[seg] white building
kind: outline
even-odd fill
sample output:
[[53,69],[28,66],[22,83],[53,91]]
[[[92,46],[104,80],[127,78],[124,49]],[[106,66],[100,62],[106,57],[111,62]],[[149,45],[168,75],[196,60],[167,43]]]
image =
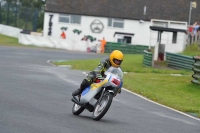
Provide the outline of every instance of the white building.
[[[143,45],[149,45],[150,30],[149,28],[151,23],[149,21],[145,22],[142,22],[142,23],[138,20],[119,19],[103,17],[90,16],[66,14],[45,12],[44,26],[43,33],[44,36],[49,36],[49,24],[51,16],[52,16],[51,22],[52,22],[51,32],[51,36],[55,37],[60,38],[62,32],[61,28],[63,27],[67,27],[67,30],[65,31],[67,38],[69,38],[75,41],[77,40],[81,40],[84,36],[88,36],[89,35],[95,38],[97,38],[97,40],[102,39],[104,36],[108,42],[115,42],[119,41],[120,42],[124,38],[126,43],[136,44]],[[74,34],[74,30],[78,30],[82,32],[79,35],[75,33]]]
[[[81,1],[67,0],[47,0],[46,5],[44,21],[43,36],[46,37],[52,37],[55,39],[61,39],[61,35],[64,32],[66,35],[66,39],[62,39],[63,41],[66,40],[70,44],[67,46],[74,46],[83,47],[82,51],[86,50],[88,46],[93,46],[99,43],[98,41],[104,37],[106,38],[107,42],[120,42],[129,43],[133,45],[141,45],[152,46],[156,48],[159,54],[158,41],[158,30],[154,30],[150,29],[150,26],[157,26],[166,28],[170,29],[162,31],[162,37],[159,43],[164,45],[164,51],[177,53],[183,51],[185,47],[186,33],[187,28],[188,10],[187,13],[184,6],[184,11],[180,12],[176,9],[182,4],[188,3],[186,2],[179,3],[178,1],[168,0],[169,1],[163,1],[162,5],[158,5],[160,1],[156,0],[152,1],[144,0],[142,4],[139,0],[132,0],[128,1],[118,0],[115,3],[111,0],[102,1],[86,0]],[[85,42],[80,40],[86,36],[93,37],[93,41]],[[170,5],[170,10],[163,8],[171,3],[173,1],[173,4]]]
[[[95,46],[100,43],[97,41],[105,37],[108,42],[120,42],[129,43],[133,45],[144,45],[152,47],[155,47],[155,52],[157,55],[160,51],[177,53],[183,51],[185,47],[186,34],[188,17],[189,0],[180,1],[169,0],[165,1],[155,0],[114,0],[104,0],[100,1],[90,0],[47,0],[46,2],[44,22],[43,32],[43,36],[33,36],[22,34],[19,37],[19,42],[23,44],[59,48],[70,50],[82,51],[86,51],[88,47]],[[192,10],[193,16],[191,21],[192,23],[199,18],[199,9]],[[92,41],[81,41],[84,36],[90,37]],[[66,33],[66,39],[61,38],[62,33]],[[160,40],[158,43],[158,35],[162,35]],[[6,29],[0,27],[2,32]],[[181,7],[181,9],[177,11],[177,7]],[[155,56],[155,60],[159,57]]]

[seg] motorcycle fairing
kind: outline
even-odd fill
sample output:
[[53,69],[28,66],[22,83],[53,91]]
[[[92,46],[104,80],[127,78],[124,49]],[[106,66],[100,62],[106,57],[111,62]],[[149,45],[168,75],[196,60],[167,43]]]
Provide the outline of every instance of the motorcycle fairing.
[[95,83],[91,84],[91,86],[86,88],[83,92],[80,99],[80,103],[84,104],[88,102],[100,91],[102,87],[108,83],[108,79],[104,79],[103,81],[99,83]]
[[81,95],[83,96],[87,94],[91,87],[90,85],[89,87],[85,88],[82,93]]
[[94,90],[99,88],[103,85],[109,81],[106,79],[103,80],[103,81],[99,83],[95,83],[91,84],[91,90]]

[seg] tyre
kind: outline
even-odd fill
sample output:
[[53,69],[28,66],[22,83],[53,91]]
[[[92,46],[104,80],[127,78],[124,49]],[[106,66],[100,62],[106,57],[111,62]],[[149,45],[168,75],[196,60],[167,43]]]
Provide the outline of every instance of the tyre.
[[78,105],[79,104],[74,103],[72,110],[72,112],[74,115],[78,115],[82,113],[85,108]]
[[112,102],[113,98],[113,93],[105,93],[102,98],[102,99],[96,106],[93,113],[93,120],[99,121],[97,120],[99,120],[105,115],[109,108]]

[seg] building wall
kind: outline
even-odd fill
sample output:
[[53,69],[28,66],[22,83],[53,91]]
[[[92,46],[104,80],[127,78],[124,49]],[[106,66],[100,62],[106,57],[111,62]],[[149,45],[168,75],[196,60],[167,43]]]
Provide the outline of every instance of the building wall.
[[[123,29],[119,28],[114,28],[108,27],[108,18],[101,17],[87,16],[82,16],[81,20],[81,24],[74,24],[60,23],[59,20],[59,14],[57,13],[50,13],[46,12],[45,15],[43,34],[44,36],[48,36],[48,30],[49,26],[48,25],[50,17],[49,15],[52,14],[53,16],[52,20],[53,24],[52,29],[52,36],[58,38],[60,38],[61,31],[61,27],[66,27],[68,28],[66,32],[67,38],[68,39],[69,38],[73,40],[75,43],[78,39],[79,40],[85,36],[83,35],[89,35],[96,38],[98,40],[103,38],[101,37],[105,37],[105,39],[109,42],[116,42],[117,40],[118,35],[117,34],[114,38],[114,33],[117,32],[129,33],[134,34],[131,44],[145,45],[149,45],[150,32],[149,25],[150,27],[150,22],[147,22],[141,23],[137,20],[124,20],[124,27]],[[90,28],[90,24],[96,19],[101,21],[102,22],[104,26],[104,31],[103,29],[102,33],[93,33]],[[82,31],[83,32],[79,35],[73,33],[74,28]],[[96,43],[98,42],[97,40]]]
[[[164,20],[160,20],[152,19],[151,22],[144,22],[142,23],[138,20],[124,20],[124,28],[114,28],[108,27],[108,18],[104,17],[86,16],[82,16],[81,19],[81,24],[76,24],[60,23],[59,20],[59,14],[57,13],[50,13],[46,12],[45,14],[44,23],[43,36],[48,36],[49,25],[48,24],[50,19],[50,15],[53,15],[52,22],[53,23],[52,30],[52,34],[51,36],[55,38],[60,38],[60,36],[62,32],[61,27],[67,27],[67,30],[65,31],[67,38],[65,39],[70,39],[73,45],[78,44],[82,43],[81,42],[80,40],[85,36],[89,35],[97,39],[93,42],[89,42],[91,46],[95,46],[93,45],[99,44],[98,40],[102,39],[104,36],[108,43],[109,42],[117,42],[117,38],[119,38],[123,36],[124,35],[119,34],[114,36],[115,31],[116,32],[129,33],[134,34],[132,38],[131,44],[134,45],[134,44],[141,45],[152,46],[157,47],[157,38],[158,32],[150,30],[150,26],[154,25],[155,26],[167,27],[171,28],[182,29],[187,30],[187,22],[183,22]],[[184,50],[186,42],[186,35],[187,34],[178,32],[177,36],[177,40],[176,44],[172,43],[172,39],[173,33],[167,32],[163,32],[162,35],[162,39],[161,44],[165,44],[165,52],[171,52],[176,53],[181,52]],[[99,33],[93,33],[90,28],[91,23],[95,20],[98,20],[102,22],[104,26],[103,32]],[[73,30],[76,29],[82,31],[80,35],[74,33]]]
[[[176,43],[172,43],[173,33],[171,32],[163,32],[162,35],[161,40],[161,44],[164,44],[165,46],[165,52],[169,52],[176,53],[182,52],[185,48],[186,44],[186,40],[187,34],[180,32],[177,33],[177,36]],[[154,26],[166,27],[171,28],[187,30],[187,22],[172,21],[166,20],[158,20],[152,19],[151,21],[151,25]],[[154,60],[157,60],[158,58],[158,52],[159,44],[157,42],[158,32],[156,31],[151,31],[150,34],[150,46],[155,46],[155,49]]]
[[[177,41],[176,43],[172,43],[172,39],[173,33],[168,32],[164,32],[162,33],[161,44],[165,44],[165,51],[168,52],[177,53],[181,52],[185,49],[186,43],[186,35],[187,34],[183,33],[178,32],[177,35]],[[151,31],[151,35],[150,46],[155,46],[157,42],[157,40],[158,32],[154,31]]]

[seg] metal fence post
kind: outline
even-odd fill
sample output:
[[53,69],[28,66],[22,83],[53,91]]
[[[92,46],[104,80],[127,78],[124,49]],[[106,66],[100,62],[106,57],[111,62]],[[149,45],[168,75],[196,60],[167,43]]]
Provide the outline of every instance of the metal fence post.
[[15,5],[13,6],[15,6],[14,10],[15,8],[14,13],[15,18],[14,21],[15,27],[17,27],[17,18],[18,8],[15,0]]
[[36,31],[37,29],[37,25],[38,15],[38,11],[39,10],[35,9],[33,20],[33,31]]
[[6,24],[9,25],[9,18],[10,10],[9,12],[10,8],[10,3],[7,3],[7,17]]

